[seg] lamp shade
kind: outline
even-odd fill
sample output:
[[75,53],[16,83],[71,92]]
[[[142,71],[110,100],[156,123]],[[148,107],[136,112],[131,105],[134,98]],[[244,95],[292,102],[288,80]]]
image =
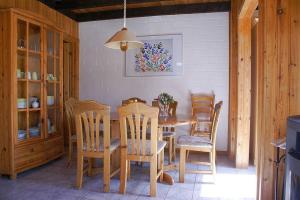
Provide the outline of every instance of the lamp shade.
[[143,43],[137,40],[136,36],[132,32],[128,31],[128,29],[124,27],[125,28],[123,28],[112,36],[104,45],[105,46],[109,48],[116,49],[122,49],[120,50],[125,51],[128,49],[140,48],[143,47]]

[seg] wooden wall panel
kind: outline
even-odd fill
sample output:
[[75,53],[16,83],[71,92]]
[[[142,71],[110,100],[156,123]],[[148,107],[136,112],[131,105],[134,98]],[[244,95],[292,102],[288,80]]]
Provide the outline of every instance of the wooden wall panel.
[[[264,78],[262,81],[263,86],[262,101],[262,107],[261,126],[258,133],[259,158],[258,163],[258,199],[270,199],[274,198],[274,172],[275,148],[270,145],[271,140],[285,137],[286,131],[286,120],[289,115],[300,114],[299,103],[299,98],[300,92],[299,87],[300,83],[299,80],[300,74],[298,65],[300,56],[299,47],[299,39],[300,31],[297,19],[299,20],[299,15],[300,3],[296,0],[274,0],[268,1],[264,0],[260,0],[259,44],[260,51],[259,56],[259,65],[263,70]],[[280,197],[283,178],[283,166],[280,167],[279,182],[280,182],[279,195]]]
[[[286,131],[286,120],[289,115],[300,114],[300,22],[300,1],[296,0],[259,0],[259,16],[257,44],[258,44],[257,91],[257,105],[259,113],[257,116],[257,152],[258,156],[257,173],[257,199],[274,199],[274,169],[275,149],[270,143],[275,139],[285,137]],[[239,116],[244,111],[238,107],[245,101],[236,101],[235,96],[230,96],[230,120],[229,124],[230,128],[229,153],[232,158],[237,153],[232,150],[239,141],[238,136],[241,132],[236,130],[235,117],[236,107],[238,110],[237,115]],[[237,23],[234,18],[235,11],[233,8],[239,8],[237,1],[233,0],[231,12],[231,41],[230,68],[230,95],[239,95],[236,91],[235,83],[239,88],[239,82],[235,80],[234,61],[239,62],[234,59],[236,44],[234,36],[235,27],[232,26]],[[281,166],[279,175],[280,187],[282,186],[283,174],[283,166]],[[239,29],[238,34],[243,34],[246,28]],[[245,127],[244,121],[240,126]]]
[[229,129],[228,146],[228,154],[230,159],[233,160],[235,159],[236,134],[237,120],[237,80],[238,46],[238,12],[238,8],[239,4],[238,0],[234,0],[231,2],[230,23],[230,62],[229,85],[229,114],[228,119],[229,117],[228,124]]
[[277,29],[277,0],[268,1],[260,0],[260,20],[259,24],[261,33],[260,31],[259,37],[262,37],[262,43],[258,43],[259,47],[263,49],[265,53],[259,56],[261,66],[264,70],[264,85],[263,104],[264,106],[262,112],[262,126],[258,136],[261,138],[258,145],[260,149],[259,162],[260,168],[258,179],[260,183],[260,194],[258,194],[259,199],[273,199],[273,177],[274,171],[273,164],[274,152],[274,148],[270,144],[274,138],[274,133],[278,130],[276,124],[276,95],[277,79],[278,49],[277,42],[278,38]]
[[252,23],[251,44],[251,105],[250,126],[250,148],[249,159],[256,167],[257,161],[257,149],[256,142],[257,128],[258,120],[257,122],[258,117],[257,117],[259,112],[258,107],[258,79],[257,58],[257,26],[256,21],[254,24],[253,21],[254,21],[252,18]]
[[62,14],[37,1],[38,0],[1,0],[0,3],[0,9],[9,8],[17,8],[26,10],[32,12],[41,16],[45,18],[55,24],[58,28],[62,29],[65,33],[73,37],[78,38],[78,24],[77,22]]
[[237,111],[238,117],[237,124],[236,147],[236,157],[235,159],[236,167],[240,168],[244,168],[248,167],[249,161],[249,152],[250,130],[250,117],[251,95],[251,34],[251,24],[252,26],[251,16],[249,17],[243,17],[238,20],[238,80],[237,85],[238,89],[237,98],[238,109]]
[[291,43],[291,60],[289,69],[290,79],[290,114],[293,115],[300,114],[300,11],[299,13],[300,7],[300,1],[298,0],[291,0]]

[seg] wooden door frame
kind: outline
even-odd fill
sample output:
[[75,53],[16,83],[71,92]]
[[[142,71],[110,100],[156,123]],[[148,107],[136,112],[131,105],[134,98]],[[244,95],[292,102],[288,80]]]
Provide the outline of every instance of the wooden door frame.
[[[70,43],[71,45],[73,55],[72,56],[72,68],[66,75],[65,72],[65,63],[64,63],[63,64],[63,68],[64,74],[63,72],[64,80],[65,82],[65,75],[69,76],[68,77],[68,81],[69,79],[71,83],[71,91],[69,91],[69,97],[73,97],[77,99],[79,99],[79,40],[67,34],[64,34],[63,39],[63,43]],[[65,145],[68,145],[69,140],[68,139],[66,120],[65,120],[64,124],[64,128],[65,132],[64,137]],[[65,100],[65,84],[63,84],[63,92],[64,96],[63,100]],[[63,48],[63,55],[65,52],[64,53],[65,50],[63,46]],[[64,62],[64,56],[63,57],[63,62]],[[66,116],[65,114],[64,117]]]
[[235,160],[235,164],[237,168],[247,168],[249,164],[249,152],[250,130],[250,122],[251,94],[251,38],[252,16],[254,12],[258,5],[258,0],[245,0],[241,6],[240,13],[239,11],[238,18],[237,28],[238,34],[238,54],[237,77],[237,114],[236,131]]
[[72,73],[68,75],[71,76],[71,80],[73,87],[71,92],[73,93],[69,96],[71,96],[78,99],[79,97],[79,39],[77,38],[75,38],[67,34],[64,34],[63,41],[64,42],[70,43],[72,44],[73,60],[73,66]]

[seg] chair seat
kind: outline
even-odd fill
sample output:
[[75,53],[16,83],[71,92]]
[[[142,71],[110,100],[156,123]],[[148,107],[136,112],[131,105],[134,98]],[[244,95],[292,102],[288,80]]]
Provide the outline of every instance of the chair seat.
[[[112,139],[111,138],[110,151],[114,151],[116,149],[120,146],[120,139],[116,138]],[[101,149],[99,150],[103,152],[104,150],[103,143],[101,143],[99,149]],[[86,146],[85,147],[84,145],[83,150],[86,151]],[[96,148],[93,150],[96,151]]]
[[184,146],[197,147],[201,147],[212,148],[212,143],[209,138],[204,137],[200,137],[194,136],[183,135],[178,137],[177,142],[178,146]]
[[167,131],[162,133],[163,137],[172,137],[173,135],[173,137],[177,134],[175,132]]
[[[151,140],[146,140],[146,146],[145,155],[148,156],[152,155],[151,152]],[[157,144],[157,154],[161,152],[164,148],[166,146],[166,142],[164,141],[158,141]],[[128,139],[128,149],[127,151],[129,155],[133,155],[133,154],[135,155],[136,153],[132,153],[132,140],[130,139]],[[142,146],[140,143],[140,154],[142,154]],[[136,148],[136,143],[135,146]]]

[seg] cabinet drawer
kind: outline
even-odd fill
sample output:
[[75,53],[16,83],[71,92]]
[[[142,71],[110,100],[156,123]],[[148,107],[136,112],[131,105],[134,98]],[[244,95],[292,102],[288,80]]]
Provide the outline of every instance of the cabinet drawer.
[[44,144],[45,143],[42,142],[38,143],[26,146],[21,147],[17,147],[15,150],[15,159],[17,160],[27,157],[29,157],[33,155],[38,154],[42,152],[44,152]]
[[20,172],[31,168],[39,165],[45,162],[45,154],[43,145],[43,141],[42,143],[39,143],[18,148],[15,149],[15,171]]
[[64,146],[62,137],[60,137],[58,138],[52,139],[45,142],[45,156],[47,161],[50,160],[51,160],[60,156],[64,153]]

